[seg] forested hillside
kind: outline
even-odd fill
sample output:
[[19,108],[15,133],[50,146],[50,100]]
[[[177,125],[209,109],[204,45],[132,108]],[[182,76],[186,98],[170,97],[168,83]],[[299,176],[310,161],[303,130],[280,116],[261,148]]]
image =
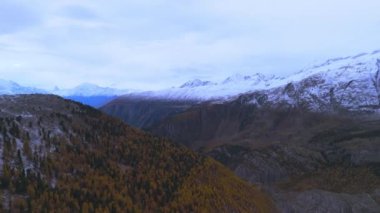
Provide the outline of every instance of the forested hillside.
[[164,139],[153,137],[136,129],[127,126],[120,121],[89,107],[54,96],[34,95],[23,95],[19,96],[0,96],[1,183],[1,211],[11,210],[13,212],[90,212],[274,212],[275,210],[270,199],[257,188],[239,179],[220,164],[209,158],[203,157],[180,145],[176,145]]

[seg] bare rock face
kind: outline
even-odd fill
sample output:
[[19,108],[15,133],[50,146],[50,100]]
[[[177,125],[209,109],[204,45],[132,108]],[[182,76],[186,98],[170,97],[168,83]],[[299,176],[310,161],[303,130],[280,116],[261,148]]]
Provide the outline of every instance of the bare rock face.
[[380,61],[378,58],[377,60],[377,64],[376,62],[377,68],[377,70],[374,74],[372,78],[373,85],[375,88],[378,95],[379,105],[380,103]]

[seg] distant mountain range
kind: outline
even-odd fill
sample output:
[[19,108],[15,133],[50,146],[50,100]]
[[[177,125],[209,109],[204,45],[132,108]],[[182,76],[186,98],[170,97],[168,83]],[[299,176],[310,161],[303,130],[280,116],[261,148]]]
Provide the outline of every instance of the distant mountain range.
[[[141,92],[128,94],[129,96],[147,99],[184,100],[211,101],[210,100],[226,101],[236,99],[239,95],[253,93],[257,92],[264,93],[268,101],[275,103],[282,102],[286,102],[290,104],[303,104],[298,101],[313,103],[315,108],[322,107],[328,103],[330,99],[334,99],[345,107],[360,107],[379,104],[380,78],[378,73],[380,68],[380,50],[369,53],[364,53],[352,56],[330,59],[321,64],[313,65],[287,77],[280,77],[272,75],[267,76],[259,73],[252,75],[241,75],[237,74],[227,78],[220,82],[203,81],[198,79],[187,82],[181,86],[157,91]],[[258,101],[253,99],[252,102]]]
[[131,92],[128,90],[121,90],[113,88],[107,87],[101,87],[94,84],[85,83],[71,89],[61,89],[57,88],[50,93],[58,95],[67,98],[96,108],[100,107],[119,96],[126,94]]
[[68,96],[82,96],[86,97],[93,96],[118,96],[130,93],[130,90],[123,90],[107,87],[101,87],[97,85],[88,83],[85,83],[71,89],[63,89],[55,88],[51,93],[61,96],[65,97]]
[[[195,101],[227,101],[236,99],[240,94],[253,94],[259,92],[263,95],[267,102],[276,103],[287,103],[293,105],[306,104],[310,107],[316,110],[327,110],[328,107],[360,108],[373,106],[379,104],[380,94],[380,74],[376,74],[380,71],[380,50],[369,53],[363,53],[353,56],[330,59],[321,64],[313,65],[287,77],[281,77],[257,73],[253,75],[242,75],[238,74],[231,76],[220,82],[205,81],[198,79],[189,81],[180,86],[156,91],[147,91],[137,92],[130,90],[123,90],[107,87],[102,87],[92,84],[86,83],[71,89],[62,89],[56,88],[50,91],[29,87],[24,87],[14,82],[1,80],[0,83],[0,94],[32,94],[36,93],[49,94],[54,94],[65,97],[98,107],[119,96],[143,99]],[[262,96],[258,97],[252,96],[244,101],[253,102],[262,101]]]
[[43,90],[31,87],[25,87],[18,84],[12,81],[2,80],[0,78],[0,94],[8,95],[21,94],[30,94],[39,93],[44,94],[47,92]]
[[85,83],[71,89],[64,89],[56,88],[52,90],[45,90],[32,87],[28,87],[22,86],[17,83],[12,81],[0,80],[0,95],[9,95],[32,94],[53,94],[86,104],[95,107],[99,107],[119,96],[126,94],[130,92],[129,90],[121,90],[113,88],[107,87],[101,87],[94,84]]
[[95,84],[85,83],[71,89],[61,89],[57,87],[52,90],[46,90],[32,87],[28,87],[22,86],[17,83],[12,81],[2,80],[0,78],[0,94],[8,95],[27,94],[53,94],[65,97],[66,96],[82,96],[86,97],[93,96],[117,96],[129,93],[129,90],[123,90],[107,87],[101,87]]

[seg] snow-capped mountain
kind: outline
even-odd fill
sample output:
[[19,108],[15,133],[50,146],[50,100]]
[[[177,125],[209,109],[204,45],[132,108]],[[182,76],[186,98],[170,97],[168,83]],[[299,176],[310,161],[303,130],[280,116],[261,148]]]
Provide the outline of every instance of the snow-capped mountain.
[[251,103],[268,104],[286,104],[305,107],[315,111],[333,111],[358,110],[373,111],[379,109],[380,97],[380,51],[375,51],[371,53],[364,53],[354,56],[332,59],[328,60],[321,64],[311,66],[289,77],[272,83],[275,87],[265,90],[257,91],[246,96],[246,101]]
[[31,87],[25,87],[18,84],[12,81],[2,80],[0,78],[0,95],[7,95],[26,94],[46,94],[47,92],[41,89],[39,89]]
[[179,87],[182,88],[191,88],[205,86],[214,85],[215,83],[210,82],[212,81],[203,81],[198,79],[194,79],[196,80],[189,81],[185,83],[181,86]]
[[[15,82],[0,80],[0,94],[19,94],[50,93],[65,97],[98,107],[116,97],[124,95],[130,97],[135,97],[149,99],[184,100],[209,101],[211,100],[220,101],[234,100],[241,95],[245,95],[244,102],[254,104],[261,104],[265,103],[276,104],[286,104],[300,106],[305,106],[311,109],[316,110],[359,109],[377,109],[380,102],[380,49],[371,53],[363,53],[353,56],[330,59],[322,63],[310,66],[294,74],[287,77],[268,76],[259,73],[252,75],[235,75],[227,78],[220,82],[203,81],[198,79],[187,82],[180,86],[158,91],[136,92],[129,90],[122,90],[106,87],[102,87],[92,84],[86,83],[78,86],[72,89],[55,89],[51,91],[46,91],[34,88],[21,86]],[[88,97],[97,99],[89,101],[81,99]]]
[[[247,76],[239,75],[235,75],[228,78],[221,82],[215,83],[207,81],[197,80],[188,82],[179,87],[172,88],[164,90],[139,93],[133,93],[133,96],[155,99],[201,100],[228,100],[235,99],[242,94],[261,94],[265,97],[260,96],[259,100],[274,103],[285,103],[293,105],[311,105],[309,107],[315,110],[325,110],[332,107],[355,108],[371,107],[379,105],[380,89],[380,50],[369,53],[363,53],[358,55],[332,59],[320,64],[310,66],[294,74],[287,77],[268,76],[261,74],[256,74]],[[245,101],[256,104],[258,100],[253,95]]]
[[239,94],[259,89],[263,89],[270,88],[272,82],[276,80],[280,80],[281,78],[274,76],[266,76],[258,73],[251,76],[245,76],[238,74],[227,78],[221,82],[202,81],[198,79],[191,81],[185,83],[179,87],[173,87],[173,88],[156,91],[150,91],[134,93],[129,94],[126,96],[134,96],[142,98],[163,99],[193,100],[198,100],[202,101],[209,100],[226,100]]
[[130,93],[130,90],[123,90],[107,87],[101,87],[94,84],[86,83],[80,85],[74,88],[70,89],[60,89],[57,87],[50,91],[32,87],[28,87],[22,86],[15,82],[0,79],[0,95],[6,95],[29,94],[53,94],[64,97],[73,96],[91,97],[94,96],[118,96]]
[[62,89],[56,88],[50,93],[58,95],[65,98],[79,102],[86,105],[89,105],[96,108],[100,107],[116,98],[116,97],[130,93],[130,90],[121,90],[113,88],[107,87],[101,87],[97,85],[88,83],[85,83],[71,89]]
[[82,103],[88,105],[95,107],[99,107],[103,105],[112,100],[118,96],[130,93],[130,90],[122,90],[106,87],[102,87],[92,84],[87,83],[83,84],[71,89],[60,89],[57,87],[52,90],[44,90],[36,88],[20,86],[20,85],[12,81],[0,80],[0,95],[8,95],[31,94],[53,94]]
[[80,96],[84,97],[99,96],[117,96],[126,94],[130,92],[129,90],[121,90],[113,88],[107,87],[101,87],[97,85],[88,83],[85,83],[71,89],[62,89],[56,88],[51,92],[54,94],[65,97],[72,96]]

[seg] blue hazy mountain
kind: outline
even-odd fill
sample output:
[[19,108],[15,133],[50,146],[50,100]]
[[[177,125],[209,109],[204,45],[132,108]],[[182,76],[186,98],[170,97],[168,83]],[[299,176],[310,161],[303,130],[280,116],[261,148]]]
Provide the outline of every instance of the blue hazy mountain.
[[98,108],[104,105],[118,97],[119,96],[64,96],[64,98],[72,100],[83,104],[88,105],[93,107]]

